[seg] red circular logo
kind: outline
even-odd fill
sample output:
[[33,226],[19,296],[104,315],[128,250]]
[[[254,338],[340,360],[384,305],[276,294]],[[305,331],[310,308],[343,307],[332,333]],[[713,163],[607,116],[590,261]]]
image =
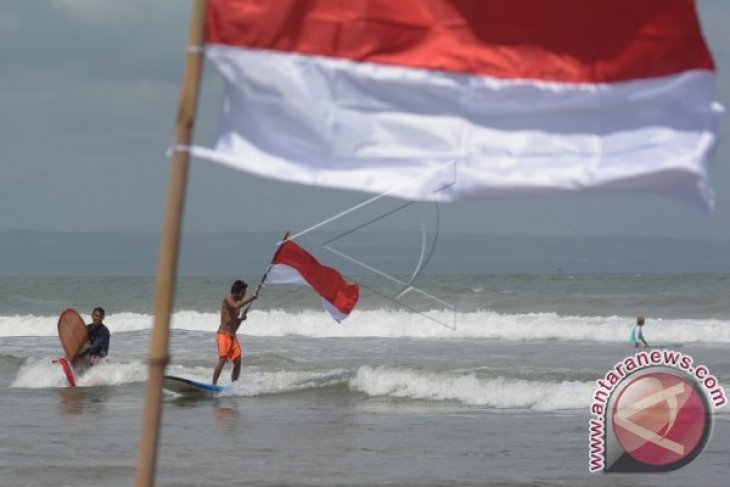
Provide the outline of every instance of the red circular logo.
[[693,384],[679,376],[664,371],[643,375],[630,382],[621,392],[614,405],[612,413],[612,424],[615,437],[625,452],[636,460],[645,464],[657,466],[668,466],[694,457],[702,447],[709,425],[707,408],[704,400]]

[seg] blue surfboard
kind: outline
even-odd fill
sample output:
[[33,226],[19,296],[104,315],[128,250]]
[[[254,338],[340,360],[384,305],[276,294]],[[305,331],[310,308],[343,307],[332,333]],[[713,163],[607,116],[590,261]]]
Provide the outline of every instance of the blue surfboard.
[[223,386],[211,384],[175,376],[164,376],[163,381],[163,387],[168,390],[184,396],[206,396],[215,395],[224,392],[230,388],[230,386]]

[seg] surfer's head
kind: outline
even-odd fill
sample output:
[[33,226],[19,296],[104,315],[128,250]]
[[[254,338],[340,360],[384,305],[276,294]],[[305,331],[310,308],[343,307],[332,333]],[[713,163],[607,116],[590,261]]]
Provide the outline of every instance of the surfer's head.
[[104,308],[100,307],[96,307],[92,312],[92,318],[95,324],[96,323],[101,323],[105,316],[105,312]]
[[643,326],[645,322],[645,320],[644,316],[639,315],[636,319],[636,322],[638,326]]
[[236,280],[231,287],[231,294],[237,295],[245,292],[248,286],[244,281],[240,280]]

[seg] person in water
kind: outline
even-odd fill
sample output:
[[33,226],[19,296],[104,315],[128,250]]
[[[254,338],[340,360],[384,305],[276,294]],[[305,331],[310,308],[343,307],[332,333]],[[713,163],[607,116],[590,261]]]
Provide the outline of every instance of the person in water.
[[217,384],[218,379],[227,360],[233,362],[234,366],[231,377],[232,382],[236,381],[240,375],[242,350],[236,335],[241,322],[247,318],[242,309],[257,298],[257,294],[253,293],[247,297],[245,296],[247,285],[244,281],[236,280],[233,284],[228,295],[224,296],[221,307],[220,325],[217,334],[217,344],[219,360],[215,368],[212,383]]
[[630,344],[635,347],[640,347],[644,348],[649,346],[644,338],[642,329],[645,323],[645,318],[642,316],[637,316],[636,320],[636,324],[631,333],[629,340]]
[[89,338],[89,347],[79,354],[79,358],[87,357],[91,365],[98,363],[102,359],[107,356],[110,344],[110,331],[103,322],[105,315],[105,310],[101,307],[95,307],[92,313],[92,323],[86,325]]

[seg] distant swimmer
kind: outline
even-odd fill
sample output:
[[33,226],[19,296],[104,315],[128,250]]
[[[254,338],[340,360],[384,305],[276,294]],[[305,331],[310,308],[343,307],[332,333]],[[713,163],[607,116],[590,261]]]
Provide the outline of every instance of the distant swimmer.
[[247,297],[245,296],[247,285],[244,281],[236,280],[233,284],[228,295],[224,296],[221,307],[220,325],[217,334],[217,343],[219,360],[215,368],[212,383],[215,385],[227,360],[233,362],[234,366],[231,377],[232,382],[236,381],[240,375],[242,350],[236,335],[239,326],[247,317],[243,312],[243,307],[257,299],[257,294],[253,293]]
[[110,331],[103,322],[105,315],[105,310],[101,307],[95,307],[92,313],[92,317],[93,323],[86,325],[89,338],[89,347],[79,354],[79,358],[87,357],[91,365],[98,363],[102,359],[107,356],[110,344]]
[[645,323],[645,319],[644,316],[637,316],[636,320],[636,324],[631,333],[629,340],[630,344],[635,347],[649,347],[649,346],[644,338],[642,329]]

